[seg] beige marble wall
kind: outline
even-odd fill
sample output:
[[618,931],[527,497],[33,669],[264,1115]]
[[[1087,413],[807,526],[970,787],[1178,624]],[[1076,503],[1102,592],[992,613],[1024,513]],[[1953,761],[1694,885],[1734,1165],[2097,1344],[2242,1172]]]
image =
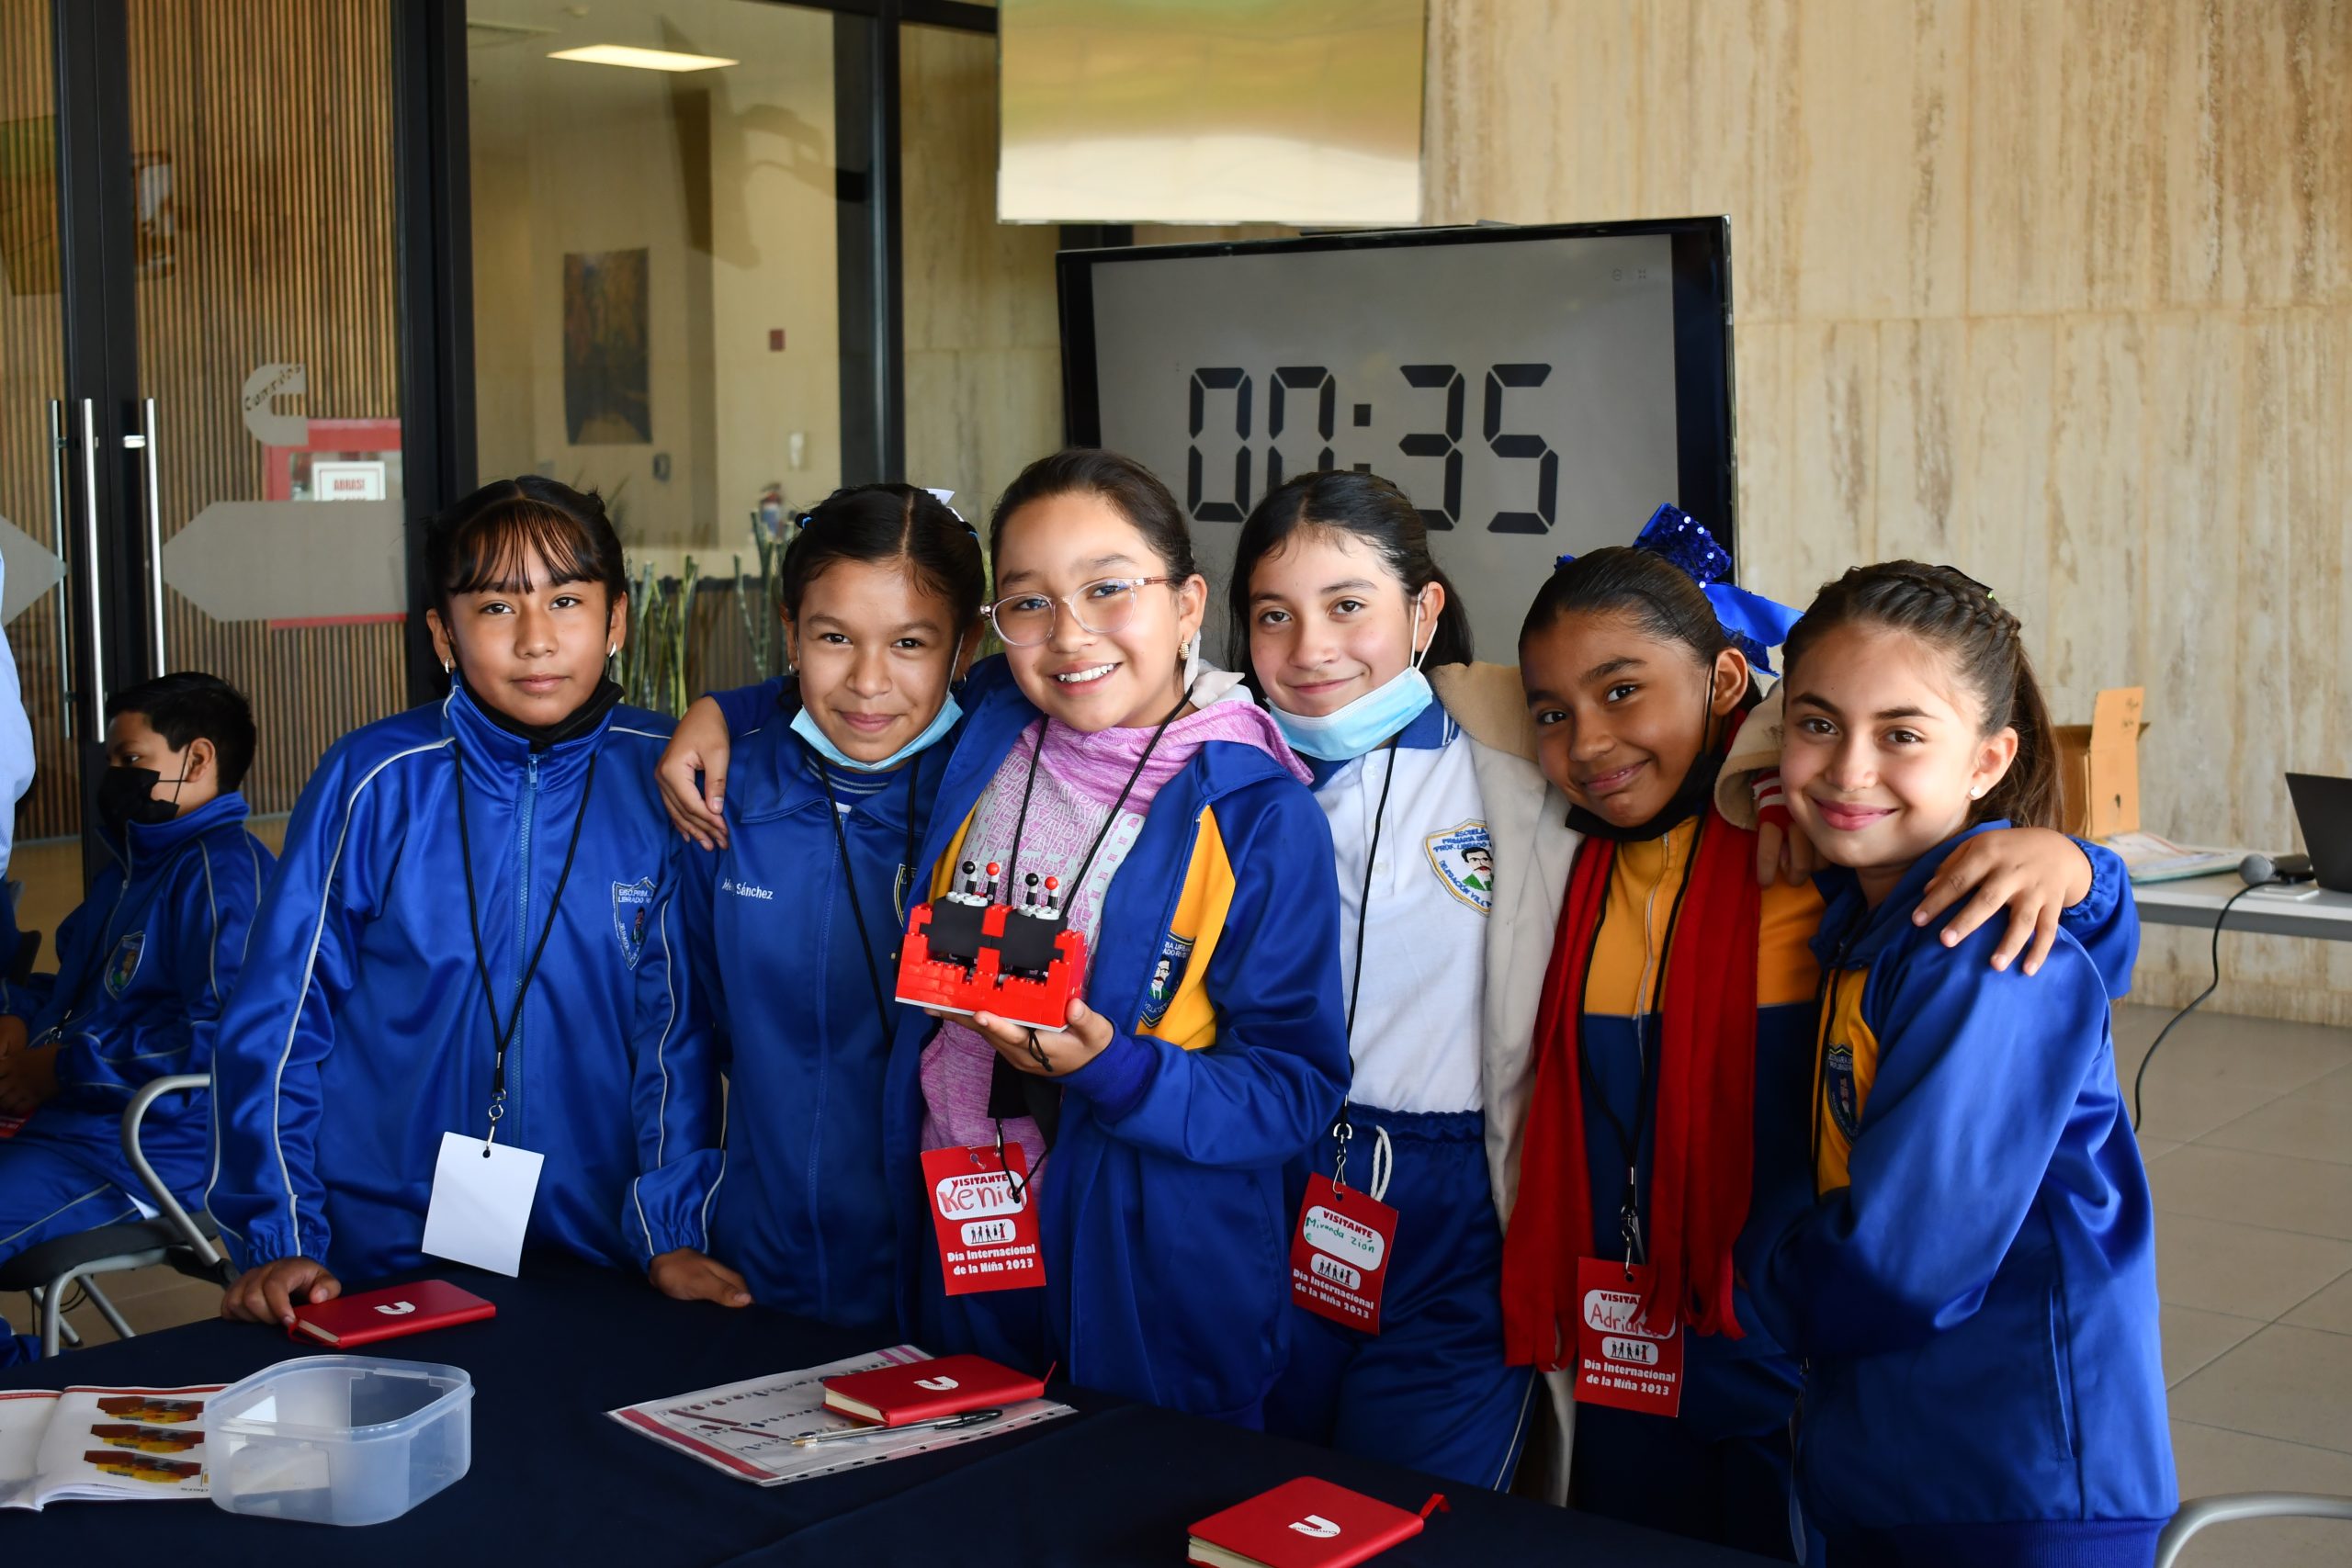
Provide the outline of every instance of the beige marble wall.
[[[2060,716],[2085,719],[2098,687],[2144,682],[2154,726],[2143,739],[2143,817],[2151,829],[2202,842],[2283,846],[2296,840],[2282,771],[2352,772],[2352,4],[2322,0],[1432,0],[1427,141],[1430,220],[1538,222],[1719,212],[1733,218],[1741,564],[1750,585],[1797,600],[1848,562],[1905,554],[1948,559],[1995,584],[2025,618]],[[2233,935],[2215,1005],[2239,1011],[2352,1023],[2352,947]],[[2164,932],[2149,942],[2139,976],[2142,1000],[2181,1001],[2205,983],[2204,937]]]
[[983,528],[989,507],[1024,463],[1060,446],[1063,431],[1058,324],[1054,255],[1060,233],[1057,227],[1001,225],[995,221],[997,73],[994,37],[912,25],[901,28],[901,116],[907,479],[957,491],[956,506]]
[[[2282,847],[2297,841],[2282,771],[2352,772],[2352,0],[1431,0],[1425,155],[1430,222],[1544,222],[1709,212],[1733,219],[1741,560],[1750,584],[1797,600],[1850,562],[1909,553],[1949,560],[1996,584],[2025,618],[2059,716],[2086,720],[2098,688],[2136,682],[2151,689],[2143,771],[2145,824],[2191,841]],[[985,43],[908,29],[910,457],[1001,485],[1008,465],[1059,436],[1048,231],[992,226],[993,84]],[[2232,936],[2219,1007],[2352,1024],[2352,946]],[[2202,936],[2155,934],[2139,972],[2143,1000],[2179,1001],[2205,983]],[[1208,231],[1144,230],[1143,241],[1207,238]],[[912,244],[920,222],[953,243]]]

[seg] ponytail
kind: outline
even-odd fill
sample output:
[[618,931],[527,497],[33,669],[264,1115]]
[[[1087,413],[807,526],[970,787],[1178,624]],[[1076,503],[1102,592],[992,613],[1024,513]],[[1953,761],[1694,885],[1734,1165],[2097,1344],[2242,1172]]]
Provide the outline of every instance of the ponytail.
[[1827,631],[1845,625],[1880,626],[1917,637],[1945,653],[1983,707],[1982,734],[1988,737],[2007,727],[2017,731],[2018,750],[2006,775],[1972,811],[1970,825],[2000,818],[2019,826],[2058,828],[2061,818],[2057,745],[2048,709],[2022,640],[2020,623],[1984,586],[1953,568],[1904,560],[1852,569],[1823,589],[1786,639],[1785,660],[1792,675],[1807,650]]

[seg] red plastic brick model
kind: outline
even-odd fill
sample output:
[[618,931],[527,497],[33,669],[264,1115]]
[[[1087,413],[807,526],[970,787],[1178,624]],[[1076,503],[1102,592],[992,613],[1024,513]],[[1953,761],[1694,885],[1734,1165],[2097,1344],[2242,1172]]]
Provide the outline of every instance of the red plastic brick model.
[[964,887],[913,908],[900,955],[896,991],[898,1000],[932,1010],[968,1015],[980,1011],[1040,1031],[1065,1030],[1069,1000],[1083,994],[1087,953],[1083,935],[1068,929],[1066,912],[1057,908],[1058,879],[1043,878],[1044,902],[1038,902],[1038,877],[1031,873],[1026,903],[1019,907],[997,901],[1000,863],[987,864],[987,891],[980,892],[973,863],[962,865]]

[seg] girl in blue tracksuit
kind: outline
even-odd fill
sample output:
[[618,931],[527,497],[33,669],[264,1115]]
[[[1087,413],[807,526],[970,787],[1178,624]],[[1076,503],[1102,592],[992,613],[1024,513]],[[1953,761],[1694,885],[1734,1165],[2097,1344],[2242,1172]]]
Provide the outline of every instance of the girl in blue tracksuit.
[[797,680],[726,697],[745,713],[710,850],[686,850],[679,908],[698,995],[709,1016],[729,1090],[722,1120],[715,1073],[673,1082],[690,1120],[725,1128],[724,1179],[715,1184],[706,1278],[730,1305],[754,1301],[845,1326],[898,1323],[902,1250],[884,1168],[884,1077],[902,1010],[894,998],[896,958],[916,874],[919,833],[928,823],[960,708],[950,688],[979,641],[986,574],[977,535],[934,493],[898,483],[842,490],[804,518],[780,568],[785,633]]
[[2115,1077],[2107,984],[2075,937],[2063,933],[2036,981],[1991,969],[1983,935],[1945,949],[1909,919],[1926,886],[1958,846],[2013,821],[2049,822],[2058,810],[2055,739],[2014,616],[1952,568],[1899,562],[1851,570],[1825,589],[1791,635],[1782,778],[1791,814],[1835,868],[1820,878],[1827,903],[1815,944],[1824,975],[1805,1152],[1758,1196],[1759,1216],[1742,1249],[1756,1306],[1781,1343],[1808,1360],[1796,1461],[1800,1495],[1835,1564],[2144,1565],[2177,1501],[2160,1357],[2152,1201]]
[[[1021,1311],[1042,1309],[1042,1340],[1023,1359],[1057,1360],[1072,1380],[1180,1410],[1255,1425],[1287,1354],[1292,1325],[1284,1168],[1329,1127],[1347,1084],[1337,896],[1327,823],[1274,727],[1232,676],[1199,668],[1193,655],[1206,597],[1181,512],[1159,481],[1131,459],[1081,448],[1034,462],[1003,494],[993,517],[994,627],[1009,651],[974,672],[965,731],[946,766],[922,852],[935,896],[960,883],[963,864],[1001,863],[1008,890],[1052,877],[1070,924],[1090,944],[1083,999],[1070,1002],[1066,1031],[1035,1032],[983,1013],[945,1021],[923,1050],[915,1084],[924,1148],[1023,1146],[1039,1209],[1046,1280],[1042,1291],[945,1298],[936,1247],[920,1256],[919,1283],[950,1348],[1018,1346]],[[892,1190],[928,1224],[916,1147],[897,1150]]]
[[717,1135],[671,1087],[708,1071],[673,909],[676,845],[655,798],[652,770],[669,726],[662,717],[621,706],[605,665],[627,631],[626,578],[620,547],[598,499],[528,476],[484,487],[428,525],[424,554],[437,600],[427,618],[453,685],[447,700],[358,729],[331,749],[297,803],[277,871],[256,919],[250,964],[222,1021],[217,1060],[220,1155],[208,1201],[244,1273],[223,1302],[225,1315],[286,1323],[295,1303],[338,1294],[341,1277],[365,1278],[416,1268],[444,1134],[542,1154],[526,1239],[613,1266],[701,1246]]
[[1323,472],[1295,478],[1267,494],[1242,527],[1228,593],[1235,662],[1253,670],[1257,687],[1293,748],[1306,758],[1335,845],[1351,1075],[1345,1112],[1290,1172],[1288,1209],[1299,1210],[1311,1175],[1336,1176],[1397,1211],[1377,1334],[1294,1305],[1292,1355],[1266,1414],[1272,1429],[1476,1485],[1507,1486],[1528,1428],[1532,1373],[1504,1359],[1499,1278],[1502,1239],[1487,1170],[1481,1020],[1495,858],[1471,739],[1438,700],[1421,669],[1469,663],[1468,616],[1452,584],[1431,558],[1421,514],[1393,483],[1367,473]]
[[[1798,1361],[1761,1322],[1733,1270],[1733,1249],[1774,1140],[1805,1104],[1819,972],[1807,945],[1821,907],[1810,884],[1757,886],[1756,799],[1740,771],[1773,759],[1777,714],[1750,671],[1788,623],[1716,579],[1730,562],[1693,520],[1664,507],[1633,547],[1606,547],[1564,562],[1539,592],[1521,637],[1521,671],[1541,763],[1583,837],[1566,884],[1534,1031],[1534,1077],[1504,1266],[1506,1326],[1513,1359],[1533,1359],[1563,1392],[1576,1393],[1580,1258],[1642,1263],[1686,1335],[1680,1404],[1673,1413],[1577,1404],[1570,1482],[1577,1506],[1631,1522],[1785,1558],[1798,1551],[1788,1511],[1789,1421],[1797,1401]],[[1948,867],[1946,903],[1984,883],[1972,912],[2012,899],[2048,911],[2070,900],[2065,923],[2128,976],[2136,931],[2113,856],[2042,830],[2003,834]],[[2019,948],[2033,922],[2018,919],[2006,940]]]

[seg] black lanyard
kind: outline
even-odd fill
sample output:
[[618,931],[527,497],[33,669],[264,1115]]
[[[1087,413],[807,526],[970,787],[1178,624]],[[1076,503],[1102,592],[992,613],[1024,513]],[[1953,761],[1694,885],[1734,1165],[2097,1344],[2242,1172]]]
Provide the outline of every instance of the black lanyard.
[[[1634,1118],[1630,1127],[1617,1114],[1604,1091],[1596,1096],[1604,1119],[1615,1135],[1626,1176],[1621,1194],[1620,1226],[1627,1263],[1645,1261],[1638,1178],[1638,1155],[1654,1116],[1658,1057],[1663,1055],[1663,1023],[1657,1052],[1636,1050],[1640,1066]],[[1673,962],[1674,940],[1708,821],[1702,816],[1692,837],[1690,855],[1677,888],[1661,949],[1655,996],[1662,1021],[1667,968]],[[1589,1011],[1584,996],[1577,998],[1579,1019],[1577,1032],[1582,1077],[1588,1082],[1597,1082],[1583,1019]],[[1604,888],[1600,916],[1597,919],[1585,959],[1586,986],[1589,991],[1592,964],[1607,914],[1608,901]],[[1652,997],[1638,997],[1634,1025],[1638,1043],[1642,1022],[1651,1010]],[[1611,844],[1612,872],[1617,846]]]
[[[1388,754],[1383,786],[1375,808],[1360,897],[1358,920],[1354,943],[1354,958],[1345,1020],[1351,1070],[1350,1089],[1354,1071],[1352,1034],[1363,976],[1365,931],[1369,919],[1370,898],[1385,814],[1394,779],[1397,750],[1394,737],[1384,746]],[[1353,1136],[1348,1096],[1343,1094],[1342,1105],[1331,1131],[1336,1145],[1334,1187],[1343,1187],[1348,1147]],[[1375,1179],[1379,1162],[1375,1156]]]
[[[884,1040],[886,1046],[893,1032],[894,1016],[875,960],[870,935],[863,912],[842,819],[843,815],[833,791],[823,758],[803,739],[802,747],[825,792],[834,838]],[[917,852],[916,816],[917,788],[921,759],[920,752],[907,762],[906,846],[904,867],[910,874]],[[891,962],[895,967],[898,954],[894,952]]]
[[[1160,739],[1189,701],[1189,688],[1154,731],[1111,807],[1109,813],[1069,886],[1064,904],[1065,912],[1071,909],[1093,862],[1118,819],[1125,805]],[[1049,718],[1041,715],[1038,734],[1025,782],[1012,846],[1006,863],[1005,889],[1008,903],[1017,877],[1018,859],[1035,777],[1039,767]]]
[[[990,1114],[996,1124],[998,1153],[1001,1161],[1003,1141],[1002,1116],[998,1114],[998,1084],[1001,1079],[1008,1096],[1014,1094],[1025,1104],[1049,1153],[1056,1140],[1059,1104],[1058,1085],[1021,1072],[1001,1058],[993,1068]],[[1189,703],[1189,686],[1147,743],[1064,896],[1060,917],[1066,921],[1074,917],[1077,894],[1161,738]],[[1049,719],[1041,715],[1037,738],[1026,776],[1011,849],[1007,858],[1004,886],[1008,901],[1015,885],[1018,858]],[[1015,1201],[1025,1201],[1027,1181],[1016,1184]]]
[[[512,1013],[503,1026],[500,1023],[481,934],[477,894],[471,862],[462,750],[452,743],[457,779],[456,795],[460,839],[460,851],[469,911],[469,929],[484,1003],[490,1018],[494,1044],[493,1078],[489,1113],[490,1132],[485,1140],[484,1158],[504,1111],[506,1054],[522,1020],[525,998],[560,911],[560,899],[568,883],[590,802],[600,750],[591,755],[582,785],[582,796],[543,931],[516,985]],[[526,894],[530,869],[526,864],[520,870]]]

